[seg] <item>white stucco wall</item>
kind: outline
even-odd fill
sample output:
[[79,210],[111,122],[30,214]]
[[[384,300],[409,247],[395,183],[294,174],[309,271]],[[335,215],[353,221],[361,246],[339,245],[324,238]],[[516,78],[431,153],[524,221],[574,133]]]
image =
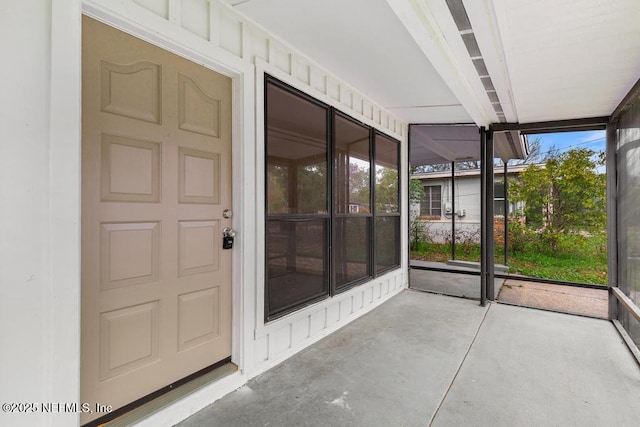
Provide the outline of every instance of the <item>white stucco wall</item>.
[[[31,0],[27,2],[4,2],[0,10],[0,32],[3,55],[0,160],[0,339],[0,401],[12,403],[80,402],[79,378],[80,280],[80,75],[81,5],[79,0]],[[239,230],[234,251],[233,359],[241,371],[175,404],[146,421],[144,425],[172,425],[269,368],[389,299],[407,285],[408,253],[402,253],[402,267],[365,284],[265,325],[263,319],[264,274],[264,219],[262,111],[262,78],[265,71],[401,141],[402,170],[407,170],[407,126],[309,58],[217,1],[195,0],[98,0],[82,2],[83,12],[234,78],[234,227]],[[66,426],[78,424],[77,414],[41,413],[0,413],[0,425],[23,426],[53,425]],[[401,232],[401,248],[407,247],[406,232]],[[406,194],[407,178],[402,176],[402,194]],[[402,216],[402,231],[408,228],[406,216]],[[407,201],[403,200],[402,210],[406,213]]]

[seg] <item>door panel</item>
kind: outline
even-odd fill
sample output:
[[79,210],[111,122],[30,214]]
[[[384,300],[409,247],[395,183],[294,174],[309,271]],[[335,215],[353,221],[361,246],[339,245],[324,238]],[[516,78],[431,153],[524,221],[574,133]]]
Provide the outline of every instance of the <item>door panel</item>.
[[[223,218],[222,211],[231,207],[231,79],[91,19],[84,17],[83,22],[83,141],[82,202],[82,402],[106,404],[118,408],[225,358],[231,354],[231,250],[222,250],[222,228],[232,226],[231,220]],[[104,414],[84,414],[83,423]]]

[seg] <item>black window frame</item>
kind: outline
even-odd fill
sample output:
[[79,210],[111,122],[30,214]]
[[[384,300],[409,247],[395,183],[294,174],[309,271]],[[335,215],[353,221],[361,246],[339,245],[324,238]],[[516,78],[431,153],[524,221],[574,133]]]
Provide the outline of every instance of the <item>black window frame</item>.
[[[401,262],[400,226],[401,210],[401,174],[400,141],[375,129],[370,126],[266,73],[264,73],[264,148],[265,152],[264,165],[264,191],[265,199],[264,203],[265,249],[264,263],[265,269],[264,294],[264,319],[265,323],[275,320],[298,310],[356,287],[390,271],[400,268]],[[326,110],[327,166],[327,212],[323,214],[269,214],[269,197],[268,193],[269,167],[268,138],[268,94],[269,85],[275,85],[276,87]],[[269,221],[303,221],[321,219],[325,221],[327,229],[325,233],[324,255],[326,262],[323,279],[323,293],[305,298],[272,312],[269,309]],[[347,120],[369,131],[369,199],[370,207],[368,213],[337,213],[336,191],[335,186],[337,171],[335,122],[337,117]],[[340,236],[336,235],[337,221],[343,218],[367,218],[368,228],[367,275],[337,286],[336,281],[336,252],[334,248]],[[397,144],[397,212],[378,212],[375,202],[376,190],[376,166],[375,147],[377,137],[383,137]],[[376,221],[383,218],[397,218],[396,248],[395,257],[396,263],[381,269],[377,269],[376,236]]]
[[361,122],[334,108],[332,114],[332,126],[333,124],[331,145],[333,152],[332,163],[333,179],[337,173],[336,147],[336,134],[335,117],[339,116],[340,118],[361,126],[369,132],[369,213],[337,213],[338,204],[336,200],[336,185],[332,185],[332,204],[331,208],[332,216],[332,247],[336,247],[339,237],[337,234],[337,223],[340,219],[347,218],[367,218],[368,236],[368,245],[367,274],[349,282],[337,285],[337,263],[336,259],[337,255],[336,251],[332,251],[332,276],[331,280],[332,296],[346,291],[370,280],[374,277],[373,249],[375,236],[374,233],[374,187],[375,183],[374,166],[372,128]]
[[[401,261],[401,250],[400,246],[401,230],[401,181],[400,177],[402,176],[400,151],[400,142],[388,135],[384,134],[378,130],[372,129],[373,139],[373,156],[372,163],[373,171],[372,175],[373,183],[372,191],[373,195],[373,208],[374,216],[372,224],[374,240],[372,241],[373,259],[373,278],[381,275],[400,267]],[[395,212],[379,212],[376,200],[377,194],[376,184],[377,166],[377,138],[384,138],[391,142],[396,143],[397,175],[397,208]],[[394,263],[386,267],[378,268],[379,262],[379,258],[377,239],[380,235],[380,231],[378,225],[378,219],[395,218],[394,225],[395,231],[397,231],[394,243],[396,246]]]

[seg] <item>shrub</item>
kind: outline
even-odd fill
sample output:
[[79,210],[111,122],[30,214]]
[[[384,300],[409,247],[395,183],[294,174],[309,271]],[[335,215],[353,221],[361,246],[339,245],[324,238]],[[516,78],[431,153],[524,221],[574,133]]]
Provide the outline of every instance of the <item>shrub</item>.
[[527,247],[531,245],[535,240],[534,233],[530,230],[517,219],[509,219],[508,228],[508,239],[509,251],[517,253],[526,251]]
[[432,239],[429,233],[429,227],[427,222],[419,219],[417,215],[412,215],[409,225],[410,249],[413,251],[423,251],[426,246],[426,243],[430,243]]

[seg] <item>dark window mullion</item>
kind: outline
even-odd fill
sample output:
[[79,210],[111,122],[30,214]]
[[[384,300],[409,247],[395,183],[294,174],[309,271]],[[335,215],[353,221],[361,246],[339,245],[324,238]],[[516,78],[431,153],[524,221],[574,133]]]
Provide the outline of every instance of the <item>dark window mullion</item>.
[[330,214],[268,214],[266,219],[275,219],[297,221],[301,221],[317,219],[323,219],[330,218]]
[[370,247],[369,254],[371,262],[370,271],[371,276],[375,278],[378,275],[376,269],[377,262],[376,249],[376,229],[377,231],[376,222],[377,213],[376,194],[376,183],[377,169],[376,158],[375,135],[374,129],[370,129],[369,138],[370,149],[371,157],[370,162],[371,166],[370,181],[370,200],[372,216],[370,234]]
[[401,182],[400,178],[402,173],[401,162],[400,163],[401,156],[400,147],[400,143],[396,141],[396,154],[397,176],[397,211],[399,215],[401,212]]
[[347,213],[343,214],[337,214],[333,217],[338,218],[369,218],[373,216],[373,215],[369,213],[355,214],[350,214]]
[[328,211],[330,215],[329,224],[329,240],[327,243],[327,256],[328,264],[327,268],[329,275],[329,292],[332,297],[336,292],[336,283],[335,252],[334,254],[336,234],[335,228],[336,202],[336,191],[334,183],[337,181],[335,177],[337,165],[337,161],[335,153],[335,109],[331,106],[328,110],[327,127],[328,142],[327,159],[327,164],[329,192],[329,201]]
[[434,196],[435,190],[434,192],[435,187],[433,186],[431,187],[430,188],[430,211],[429,215],[431,216],[434,215],[435,207],[435,194]]

